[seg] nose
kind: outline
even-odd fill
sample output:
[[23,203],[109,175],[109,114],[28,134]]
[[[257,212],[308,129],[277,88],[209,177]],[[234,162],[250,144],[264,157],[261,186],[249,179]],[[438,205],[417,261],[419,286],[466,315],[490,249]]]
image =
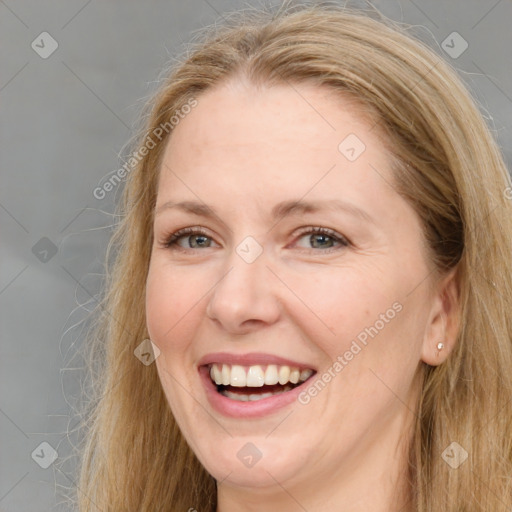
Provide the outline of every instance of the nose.
[[207,316],[225,331],[235,334],[244,334],[276,322],[280,316],[282,303],[279,299],[279,281],[267,266],[268,262],[264,252],[256,260],[249,263],[244,260],[233,250],[228,263],[228,268],[215,286],[209,299],[206,310]]

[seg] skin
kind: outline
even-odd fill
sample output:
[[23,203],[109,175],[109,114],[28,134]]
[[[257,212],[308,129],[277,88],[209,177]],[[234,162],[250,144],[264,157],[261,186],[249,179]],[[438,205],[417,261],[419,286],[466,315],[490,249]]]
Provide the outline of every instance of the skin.
[[[257,89],[238,79],[201,94],[196,108],[174,129],[163,158],[157,198],[153,246],[146,292],[147,327],[151,338],[161,351],[156,363],[163,389],[181,430],[202,464],[218,481],[218,511],[260,510],[279,511],[319,510],[368,511],[410,510],[409,491],[404,482],[405,461],[418,392],[418,369],[422,362],[439,365],[452,350],[457,328],[457,289],[453,274],[434,280],[423,243],[420,220],[412,208],[395,190],[386,152],[376,133],[349,100],[319,86],[301,85]],[[258,419],[227,418],[210,407],[197,371],[199,358],[217,350],[239,354],[263,352],[309,363],[320,375],[348,350],[357,335],[376,322],[396,302],[403,307],[325,387],[305,405],[296,402]],[[340,198],[364,211],[371,221],[343,211],[318,211],[271,219],[270,212],[278,202],[293,199],[324,202]],[[217,214],[211,219],[174,209],[158,209],[168,201],[206,202]],[[367,148],[353,163],[337,149],[348,134],[356,134]],[[236,247],[249,235],[263,247],[263,253],[250,265],[237,254]],[[167,236],[180,228],[203,226],[208,238],[184,236],[174,249],[163,247]],[[236,453],[249,441],[262,453],[262,458],[250,469],[240,462]],[[350,242],[346,247],[328,237],[320,240],[302,227],[329,227]],[[441,352],[436,347],[441,340],[445,346]]]

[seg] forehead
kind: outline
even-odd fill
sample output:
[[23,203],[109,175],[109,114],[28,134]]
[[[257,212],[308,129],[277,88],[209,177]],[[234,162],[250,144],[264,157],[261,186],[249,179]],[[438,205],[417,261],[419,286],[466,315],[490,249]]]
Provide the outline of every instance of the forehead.
[[182,147],[193,149],[199,157],[205,147],[211,150],[225,146],[247,148],[261,148],[267,150],[270,146],[273,152],[281,152],[293,145],[299,152],[298,142],[301,142],[302,149],[315,148],[329,149],[336,152],[340,137],[350,129],[357,133],[360,137],[369,138],[366,134],[372,128],[363,115],[363,111],[351,97],[336,95],[329,89],[305,84],[292,86],[282,85],[266,88],[258,88],[241,83],[235,82],[207,91],[198,98],[198,105],[178,126],[173,132],[169,143],[174,149]]
[[[239,194],[246,187],[268,186],[269,182],[276,186],[286,186],[303,194],[327,173],[329,186],[338,185],[351,178],[362,186],[369,186],[368,178],[375,179],[375,171],[368,167],[369,163],[383,174],[387,173],[387,156],[373,125],[353,98],[335,93],[329,89],[311,85],[281,85],[268,88],[256,88],[241,82],[233,82],[208,91],[197,98],[198,104],[174,129],[168,143],[163,161],[161,183],[163,188],[170,182],[178,186],[177,179],[186,175],[191,184],[199,186],[212,185],[237,186]],[[335,167],[337,172],[328,172]]]

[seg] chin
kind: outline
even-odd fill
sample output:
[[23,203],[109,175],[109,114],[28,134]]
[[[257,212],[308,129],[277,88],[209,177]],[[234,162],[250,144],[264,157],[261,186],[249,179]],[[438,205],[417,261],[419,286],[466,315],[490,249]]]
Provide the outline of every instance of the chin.
[[[261,436],[235,437],[227,439],[220,443],[212,440],[201,454],[200,461],[208,472],[219,482],[225,481],[232,485],[256,488],[275,486],[277,481],[281,483],[297,475],[304,466],[303,456],[296,447],[303,443],[290,441],[290,446],[283,446],[282,440],[271,440],[264,437],[269,434],[262,434]],[[214,451],[210,446],[215,446]]]

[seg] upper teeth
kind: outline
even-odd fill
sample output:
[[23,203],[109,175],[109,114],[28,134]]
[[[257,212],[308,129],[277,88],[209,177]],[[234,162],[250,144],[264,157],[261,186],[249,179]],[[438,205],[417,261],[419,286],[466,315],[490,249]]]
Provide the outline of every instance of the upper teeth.
[[313,370],[307,369],[302,370],[284,365],[268,365],[265,367],[257,365],[246,367],[239,365],[219,364],[215,363],[211,365],[210,374],[211,379],[218,385],[230,385],[236,387],[261,387],[264,385],[274,385],[278,383],[284,385],[289,382],[293,384],[307,380],[313,374]]

